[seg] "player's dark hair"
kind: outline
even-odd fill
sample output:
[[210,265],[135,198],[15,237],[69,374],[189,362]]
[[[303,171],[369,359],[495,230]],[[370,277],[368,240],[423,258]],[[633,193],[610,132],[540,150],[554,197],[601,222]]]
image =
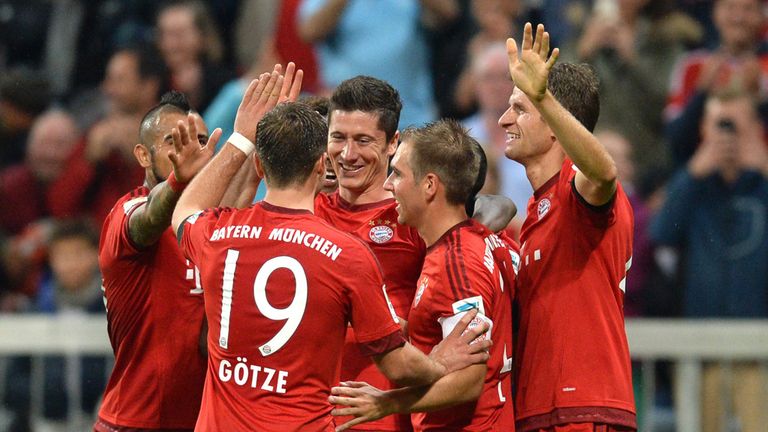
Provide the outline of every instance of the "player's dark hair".
[[591,132],[593,131],[597,122],[600,110],[599,93],[599,79],[591,66],[585,63],[556,63],[551,70],[548,79],[548,88],[557,101]]
[[283,187],[303,183],[310,176],[315,165],[326,150],[328,130],[327,123],[319,113],[307,105],[299,102],[280,104],[265,115],[258,124],[256,140],[256,151],[262,163],[265,174],[267,185],[274,187]]
[[150,145],[153,140],[154,126],[158,117],[161,113],[172,112],[176,112],[184,114],[194,111],[190,105],[186,96],[180,92],[173,90],[164,94],[161,98],[159,103],[149,110],[142,119],[140,127],[140,141],[152,151],[154,147]]
[[457,205],[465,205],[471,196],[473,197],[478,183],[481,187],[485,180],[479,181],[479,175],[481,164],[481,158],[477,151],[479,144],[459,122],[449,119],[443,119],[420,128],[409,128],[404,131],[402,139],[410,144],[412,149],[408,162],[414,173],[415,179],[420,179],[430,172],[436,174],[445,186],[446,192],[446,198],[449,203]]
[[474,146],[474,152],[479,159],[479,169],[477,178],[470,195],[465,203],[465,208],[467,215],[471,216],[474,214],[475,202],[476,196],[483,187],[487,176],[488,164],[487,157],[484,150],[480,144],[476,143],[478,145]]
[[329,117],[328,116],[330,105],[330,100],[328,97],[312,95],[303,96],[298,99],[298,101],[305,104],[309,106],[320,114],[325,118]]
[[84,238],[92,247],[98,247],[99,239],[99,235],[92,223],[84,219],[71,219],[69,220],[61,220],[56,223],[53,229],[49,243],[51,245],[63,239],[78,238]]
[[342,82],[336,89],[330,99],[329,123],[333,110],[350,111],[358,111],[378,114],[378,128],[384,132],[388,142],[393,138],[397,130],[402,108],[402,102],[396,89],[386,82],[382,80],[368,76],[357,76]]

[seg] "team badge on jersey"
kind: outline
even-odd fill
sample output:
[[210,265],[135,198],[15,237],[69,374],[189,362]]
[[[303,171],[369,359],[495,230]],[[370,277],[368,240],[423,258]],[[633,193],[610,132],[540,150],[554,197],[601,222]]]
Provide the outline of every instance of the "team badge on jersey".
[[386,225],[379,225],[372,227],[369,231],[369,238],[374,242],[380,244],[385,243],[392,239],[394,235],[393,229]]
[[544,198],[539,202],[537,210],[538,219],[540,220],[547,214],[551,207],[551,203],[549,199],[548,198]]
[[424,292],[428,286],[429,284],[429,278],[428,276],[424,276],[421,281],[418,288],[414,298],[413,305],[413,307],[416,307],[420,301],[421,298]]

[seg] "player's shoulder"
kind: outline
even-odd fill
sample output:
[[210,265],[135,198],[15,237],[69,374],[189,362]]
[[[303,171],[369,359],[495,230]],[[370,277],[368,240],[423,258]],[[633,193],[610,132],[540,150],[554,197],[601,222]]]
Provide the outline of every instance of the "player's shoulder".
[[129,214],[134,207],[138,205],[146,202],[150,191],[146,186],[141,186],[136,188],[135,188],[122,196],[117,200],[111,212],[118,212],[124,214]]

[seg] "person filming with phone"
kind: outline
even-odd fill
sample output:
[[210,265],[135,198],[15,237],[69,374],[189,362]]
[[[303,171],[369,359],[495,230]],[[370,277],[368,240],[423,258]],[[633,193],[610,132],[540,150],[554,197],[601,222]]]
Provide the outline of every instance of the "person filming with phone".
[[[668,183],[666,201],[650,225],[650,235],[657,244],[678,247],[681,254],[683,285],[681,309],[683,316],[691,318],[768,318],[768,257],[768,149],[753,94],[728,91],[708,96],[700,129],[702,140],[688,164],[677,172]],[[761,431],[768,420],[768,381],[763,370],[755,362],[733,362],[730,375],[718,364],[704,364],[702,386],[702,431],[717,431],[724,422],[738,421],[744,431]],[[724,419],[725,411],[730,411],[736,419]],[[733,402],[732,409],[725,410],[729,401]]]

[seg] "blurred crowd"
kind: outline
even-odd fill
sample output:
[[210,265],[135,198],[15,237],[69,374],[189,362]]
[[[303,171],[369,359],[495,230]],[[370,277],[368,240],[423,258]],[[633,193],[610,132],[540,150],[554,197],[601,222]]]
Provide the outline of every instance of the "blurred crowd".
[[[522,167],[503,156],[506,136],[496,122],[506,109],[513,86],[507,70],[505,38],[520,35],[525,21],[545,23],[564,61],[590,62],[601,79],[601,112],[597,135],[617,162],[620,178],[635,211],[635,249],[627,285],[625,308],[627,316],[655,316],[768,318],[768,153],[765,130],[768,119],[768,2],[756,0],[237,0],[159,2],[150,0],[0,0],[0,312],[103,313],[96,251],[101,223],[116,199],[141,183],[144,175],[133,154],[141,118],[169,88],[184,92],[212,130],[220,126],[228,137],[246,82],[279,62],[293,61],[305,71],[305,88],[310,94],[325,95],[343,80],[362,73],[384,79],[398,89],[404,101],[401,127],[447,117],[460,118],[485,148],[491,165],[485,192],[511,196],[519,210],[508,230],[514,234],[524,219],[531,190]],[[103,376],[103,365],[86,369]],[[12,366],[20,370],[29,367],[22,362]],[[63,379],[54,373],[45,380]]]

